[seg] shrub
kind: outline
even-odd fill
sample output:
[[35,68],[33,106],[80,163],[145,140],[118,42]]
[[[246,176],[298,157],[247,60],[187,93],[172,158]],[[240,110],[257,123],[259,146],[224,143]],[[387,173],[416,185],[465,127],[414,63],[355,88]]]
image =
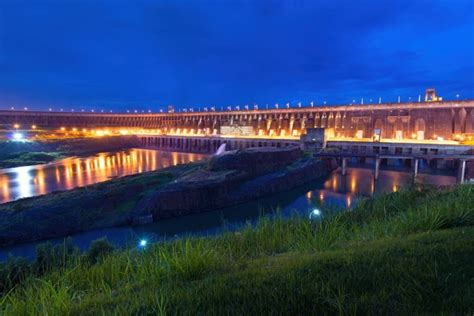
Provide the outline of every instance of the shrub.
[[20,257],[16,257],[9,255],[8,259],[4,262],[0,264],[0,293],[5,292],[21,282],[27,278],[31,273],[31,265],[26,258]]
[[73,240],[69,237],[64,240],[64,243],[53,246],[50,242],[45,243],[41,244],[36,247],[36,259],[34,265],[34,269],[36,273],[40,275],[53,269],[61,267],[65,268],[78,257],[79,253],[79,249],[73,245],[72,241]]
[[86,253],[86,256],[90,263],[96,263],[112,253],[114,249],[113,245],[104,237],[93,241],[90,246]]

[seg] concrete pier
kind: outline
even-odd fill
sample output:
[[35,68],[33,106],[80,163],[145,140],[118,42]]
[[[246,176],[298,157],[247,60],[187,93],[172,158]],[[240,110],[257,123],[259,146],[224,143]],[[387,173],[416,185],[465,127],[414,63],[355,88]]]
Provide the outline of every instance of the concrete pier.
[[413,174],[414,180],[417,177],[419,168],[419,161],[421,160],[417,159],[414,159],[414,163]]
[[374,179],[377,180],[378,180],[379,176],[380,168],[381,159],[376,157],[375,162]]
[[342,158],[342,172],[341,172],[344,177],[347,173],[347,159],[349,158]]
[[458,170],[458,183],[460,183],[461,184],[465,182],[466,169],[466,165],[467,161],[463,159],[461,161],[460,159]]

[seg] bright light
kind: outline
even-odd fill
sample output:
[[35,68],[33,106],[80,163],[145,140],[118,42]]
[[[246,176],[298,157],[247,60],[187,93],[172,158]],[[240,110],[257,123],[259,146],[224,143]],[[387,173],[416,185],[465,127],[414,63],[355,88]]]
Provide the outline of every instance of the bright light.
[[148,241],[145,239],[141,239],[139,242],[139,246],[141,247],[145,247],[147,245]]
[[14,124],[13,128],[14,127],[16,129],[20,128],[20,125],[18,124]]
[[36,129],[38,127],[36,125],[32,125],[31,127],[32,129]]
[[323,214],[322,213],[319,209],[316,208],[312,210],[309,216],[310,219],[314,219],[319,217]]
[[16,140],[22,140],[23,138],[23,134],[18,132],[14,132],[16,133],[13,133],[13,139]]
[[60,129],[61,131],[65,131],[65,127],[61,127]]

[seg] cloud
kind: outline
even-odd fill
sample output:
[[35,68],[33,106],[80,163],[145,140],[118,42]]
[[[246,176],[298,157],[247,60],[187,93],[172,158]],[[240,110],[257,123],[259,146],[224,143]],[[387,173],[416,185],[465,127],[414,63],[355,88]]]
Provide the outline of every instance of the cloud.
[[474,97],[474,52],[473,1],[424,1],[392,0],[380,2],[370,1],[173,1],[51,1],[24,2],[7,0],[0,3],[0,108],[12,104],[36,106],[85,105],[124,109],[129,106],[156,107],[170,104],[190,106],[251,103],[267,103],[316,99],[337,103],[349,102],[354,98],[383,96],[393,99],[399,93],[414,95],[421,93],[426,86],[433,86],[450,96],[459,93],[466,97]]

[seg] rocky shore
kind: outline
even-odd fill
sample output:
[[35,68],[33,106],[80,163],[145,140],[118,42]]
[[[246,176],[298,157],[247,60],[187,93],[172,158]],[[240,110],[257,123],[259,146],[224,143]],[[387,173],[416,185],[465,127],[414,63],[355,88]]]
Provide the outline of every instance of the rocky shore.
[[209,161],[188,164],[136,175],[119,178],[89,186],[16,201],[0,205],[0,246],[64,236],[84,231],[108,227],[141,224],[165,218],[203,212],[242,203],[288,190],[307,183],[327,174],[336,167],[334,161],[316,159],[298,149],[251,148],[246,150],[233,151],[214,157]]

